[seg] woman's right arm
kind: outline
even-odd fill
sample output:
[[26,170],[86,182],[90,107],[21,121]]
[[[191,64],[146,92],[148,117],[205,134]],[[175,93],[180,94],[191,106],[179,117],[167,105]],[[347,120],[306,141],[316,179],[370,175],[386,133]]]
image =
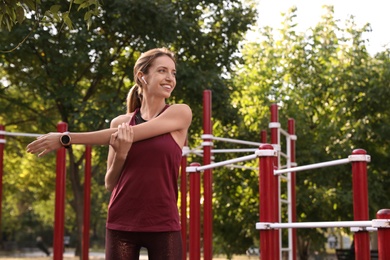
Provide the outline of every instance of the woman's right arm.
[[127,157],[128,152],[132,146],[133,138],[133,128],[126,123],[118,124],[113,120],[111,124],[112,128],[118,129],[118,131],[111,135],[109,150],[107,161],[107,171],[105,177],[105,186],[107,190],[111,192],[117,184]]

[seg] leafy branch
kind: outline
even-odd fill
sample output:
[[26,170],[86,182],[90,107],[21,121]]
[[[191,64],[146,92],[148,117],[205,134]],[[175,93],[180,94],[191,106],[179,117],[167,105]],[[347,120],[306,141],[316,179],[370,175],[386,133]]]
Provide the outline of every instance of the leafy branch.
[[39,10],[42,6],[41,0],[21,0],[17,1],[9,0],[0,0],[0,30],[6,29],[10,31],[18,24],[22,24],[26,19],[28,14],[34,13],[36,15],[41,13],[45,13],[42,18],[43,21],[47,19],[53,20],[53,18],[55,22],[62,22],[67,25],[69,29],[73,28],[72,22],[70,18],[70,14],[72,9],[73,4],[78,5],[77,12],[81,11],[82,9],[86,9],[84,16],[84,19],[87,24],[88,30],[92,23],[93,17],[99,15],[101,8],[99,0],[72,0],[70,1],[68,10],[61,12],[61,5],[56,4],[51,6],[48,10],[40,10],[44,12],[40,12]]

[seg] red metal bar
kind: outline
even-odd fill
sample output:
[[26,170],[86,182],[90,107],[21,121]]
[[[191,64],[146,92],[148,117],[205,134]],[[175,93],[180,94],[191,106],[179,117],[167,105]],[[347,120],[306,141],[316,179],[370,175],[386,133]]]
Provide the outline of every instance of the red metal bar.
[[[278,196],[275,196],[275,190],[279,191],[278,177],[274,175],[274,155],[267,154],[269,155],[260,155],[259,160],[259,191],[260,197],[259,199],[260,203],[259,207],[260,213],[260,222],[270,222],[274,223],[279,222],[279,207]],[[276,260],[280,259],[280,254],[279,231],[276,229],[269,230],[260,230],[260,259],[269,259]],[[269,144],[264,144],[259,147],[260,150],[266,150],[270,151],[273,150],[273,146]]]
[[[390,238],[390,227],[383,227],[385,228],[380,227],[377,232],[378,236],[378,249],[379,259],[390,259],[390,248],[389,244]],[[382,209],[377,212],[377,219],[390,219],[390,209]]]
[[82,233],[83,231],[82,252],[82,260],[86,260],[89,259],[89,253],[90,231],[90,203],[91,181],[91,157],[92,149],[90,145],[86,145],[85,156],[85,169],[84,192],[84,203],[83,228]]
[[[204,171],[203,178],[204,197],[203,228],[204,229],[203,236],[203,254],[204,260],[212,260],[212,220],[213,216],[212,209],[212,169],[208,169]],[[212,94],[210,90],[205,90],[203,93],[203,122],[204,134],[212,134],[212,125],[211,121],[212,107]],[[203,165],[209,165],[211,162],[211,139],[204,139],[203,152]]]
[[[292,222],[297,222],[296,211],[296,174],[295,172],[291,172],[290,178],[291,198],[291,214],[292,214],[291,218]],[[296,260],[297,254],[297,232],[296,228],[291,230],[292,234],[292,243],[291,247],[292,251],[292,260]],[[295,166],[296,158],[295,150],[296,145],[296,141],[294,138],[290,138],[290,161],[293,167],[294,164]],[[295,120],[290,118],[288,121],[288,132],[291,136],[295,136]]]
[[[356,221],[369,220],[368,199],[367,169],[367,160],[358,161],[354,160],[352,162],[353,202],[354,220]],[[370,246],[369,235],[368,231],[359,231],[354,234],[355,258],[357,260],[370,260]],[[356,149],[352,151],[352,155],[366,155],[366,151],[362,149]]]
[[[53,253],[53,260],[63,260],[64,242],[64,225],[65,199],[66,177],[66,152],[64,147],[57,150],[56,165],[56,183],[55,206],[55,217],[54,230]],[[67,131],[68,126],[66,122],[61,122],[57,124],[57,132],[63,132]]]
[[[200,201],[200,172],[191,172],[189,177],[190,177],[190,222],[189,238],[190,246],[190,252],[189,256],[190,260],[200,260]],[[189,165],[195,167],[201,165],[198,163],[192,163]]]
[[[279,145],[279,127],[271,127],[270,132],[271,144]],[[272,104],[270,107],[271,114],[271,118],[270,123],[279,123],[278,107],[277,104]],[[275,157],[274,160],[274,165],[277,170],[279,167],[278,157]]]
[[[2,203],[3,185],[3,176],[4,156],[5,142],[6,144],[5,135],[0,135],[0,227],[1,227],[2,221]],[[5,127],[4,125],[0,125],[0,131],[5,131]],[[1,232],[1,230],[0,228],[0,232]],[[2,235],[1,233],[0,234],[1,235]]]
[[[271,126],[270,130],[270,134],[271,144],[276,145],[280,150],[279,133],[279,127],[280,129],[279,120],[278,108],[277,104],[272,104],[270,107],[271,116],[270,121]],[[274,215],[280,216],[279,215],[280,205],[279,206],[280,197],[280,193],[279,188],[274,188],[276,189],[271,189],[268,191],[274,194],[272,195],[276,198],[277,202],[276,206],[271,210],[274,210]],[[277,236],[277,240],[274,241],[276,247],[276,243],[279,250],[277,251],[280,251],[280,231],[276,232],[275,236]],[[274,169],[279,169],[279,161],[278,156],[273,157],[274,162],[273,165]],[[278,183],[277,187],[279,187],[279,176],[278,176],[276,177],[275,178],[277,183]],[[274,259],[279,259],[280,255],[276,258]],[[279,218],[275,222],[279,222]],[[278,153],[280,152],[279,150]]]
[[[183,252],[182,260],[187,259],[187,174],[186,170],[187,162],[187,156],[183,155],[185,156],[182,156],[181,165],[181,180],[180,184],[181,198],[181,205],[180,209],[181,215],[180,213],[181,220],[181,224],[182,246],[182,254]],[[186,144],[187,146],[187,141]]]
[[260,139],[262,140],[259,142],[263,143],[267,143],[267,131],[266,130],[262,130],[260,136],[262,137]]

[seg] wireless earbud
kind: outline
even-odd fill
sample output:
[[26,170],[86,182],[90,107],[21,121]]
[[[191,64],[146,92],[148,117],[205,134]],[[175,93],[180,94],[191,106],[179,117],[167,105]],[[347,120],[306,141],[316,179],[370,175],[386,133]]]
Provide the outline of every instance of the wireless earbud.
[[145,79],[146,78],[142,77],[140,78],[145,82],[143,83],[148,84]]

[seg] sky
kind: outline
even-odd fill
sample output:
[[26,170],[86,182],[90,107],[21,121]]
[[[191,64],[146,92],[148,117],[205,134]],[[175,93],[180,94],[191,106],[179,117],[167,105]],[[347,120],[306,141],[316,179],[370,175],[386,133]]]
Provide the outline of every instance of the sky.
[[297,31],[305,31],[309,28],[315,26],[319,21],[324,11],[322,8],[323,5],[330,5],[334,6],[334,16],[336,20],[340,20],[340,25],[343,26],[345,21],[353,14],[356,23],[360,27],[367,23],[370,23],[372,31],[364,35],[370,41],[366,43],[369,53],[374,54],[385,49],[383,46],[386,45],[390,49],[390,1],[386,0],[297,0],[257,0],[258,10],[259,14],[258,23],[260,27],[269,26],[276,28],[280,27],[282,19],[281,13],[287,12],[290,7],[297,6],[297,16],[296,20],[298,24]]

